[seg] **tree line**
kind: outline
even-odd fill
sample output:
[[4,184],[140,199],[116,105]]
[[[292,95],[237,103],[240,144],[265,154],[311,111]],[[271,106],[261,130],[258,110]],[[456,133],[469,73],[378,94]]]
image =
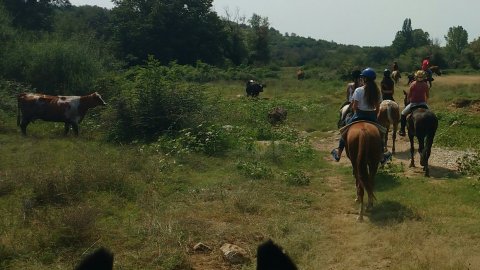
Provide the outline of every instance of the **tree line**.
[[92,81],[105,72],[124,69],[145,64],[149,57],[153,57],[164,65],[174,62],[181,65],[195,65],[199,62],[222,68],[237,66],[311,66],[335,69],[341,74],[352,67],[366,65],[388,67],[394,59],[399,62],[401,70],[409,71],[419,67],[422,57],[431,56],[431,62],[443,68],[479,69],[480,55],[480,38],[468,44],[468,32],[461,26],[452,26],[445,36],[446,46],[442,47],[429,37],[429,33],[421,29],[413,29],[411,19],[405,19],[401,30],[397,31],[390,47],[363,47],[343,44],[299,36],[294,33],[282,33],[271,27],[267,18],[254,13],[249,19],[227,10],[222,16],[212,10],[212,0],[115,0],[112,10],[93,6],[74,6],[67,0],[0,0],[0,41],[1,51],[0,76],[6,79],[24,82],[49,92],[66,93],[74,86],[78,92],[84,92],[92,86]]

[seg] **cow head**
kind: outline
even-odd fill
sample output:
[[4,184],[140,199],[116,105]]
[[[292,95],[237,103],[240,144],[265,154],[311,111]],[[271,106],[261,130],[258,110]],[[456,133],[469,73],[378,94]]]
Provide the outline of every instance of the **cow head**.
[[90,95],[94,101],[95,101],[96,105],[100,105],[104,106],[108,104],[103,100],[101,96],[98,92],[95,92]]

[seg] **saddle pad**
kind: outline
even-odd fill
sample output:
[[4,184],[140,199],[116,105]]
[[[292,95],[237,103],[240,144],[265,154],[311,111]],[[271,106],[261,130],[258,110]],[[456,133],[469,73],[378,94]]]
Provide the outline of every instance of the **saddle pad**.
[[387,129],[384,127],[375,122],[364,120],[357,120],[359,121],[355,121],[343,127],[339,130],[343,137],[343,135],[345,135],[351,125],[352,125],[359,122],[366,122],[374,125],[378,128],[381,133],[386,133]]

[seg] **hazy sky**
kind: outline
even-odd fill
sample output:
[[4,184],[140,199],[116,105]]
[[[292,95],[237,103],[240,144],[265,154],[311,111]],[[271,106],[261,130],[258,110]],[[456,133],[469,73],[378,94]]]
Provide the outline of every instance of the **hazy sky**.
[[[326,40],[344,44],[350,44],[364,46],[386,46],[391,45],[397,31],[401,30],[404,19],[411,18],[413,30],[419,28],[429,33],[431,38],[444,46],[445,42],[444,37],[451,26],[462,26],[468,33],[470,42],[480,36],[480,1],[476,0],[400,0],[396,1],[388,0],[213,0],[214,10],[223,18],[226,9],[232,14],[238,14],[249,19],[253,13],[268,18],[270,26],[283,33],[294,33],[300,36]],[[113,7],[111,0],[69,0],[73,5],[96,5],[109,8]]]

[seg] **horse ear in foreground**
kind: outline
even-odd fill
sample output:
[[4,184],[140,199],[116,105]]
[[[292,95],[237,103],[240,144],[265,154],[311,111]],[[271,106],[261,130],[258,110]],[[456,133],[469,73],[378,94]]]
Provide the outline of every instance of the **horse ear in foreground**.
[[357,197],[356,201],[360,203],[360,210],[358,220],[362,222],[364,213],[364,192],[366,191],[368,195],[367,211],[373,207],[373,201],[375,198],[373,190],[374,186],[374,179],[383,153],[382,144],[382,138],[379,129],[372,123],[362,121],[353,124],[350,126],[346,135],[346,153],[351,162],[353,168],[353,172],[356,182]]
[[398,127],[400,120],[400,114],[399,105],[395,102],[391,100],[383,100],[380,105],[378,119],[379,124],[386,128],[386,131],[384,141],[384,145],[387,149],[388,134],[391,126],[392,126],[392,154],[395,154],[395,147],[396,135]]
[[264,243],[258,246],[257,253],[257,270],[296,270],[297,268],[289,256],[284,253],[281,247],[275,244],[272,240],[269,240]]
[[112,253],[108,250],[107,249],[102,247],[98,249],[91,254],[84,258],[80,263],[75,269],[76,270],[112,270],[113,268],[113,264],[114,258],[113,253]]

